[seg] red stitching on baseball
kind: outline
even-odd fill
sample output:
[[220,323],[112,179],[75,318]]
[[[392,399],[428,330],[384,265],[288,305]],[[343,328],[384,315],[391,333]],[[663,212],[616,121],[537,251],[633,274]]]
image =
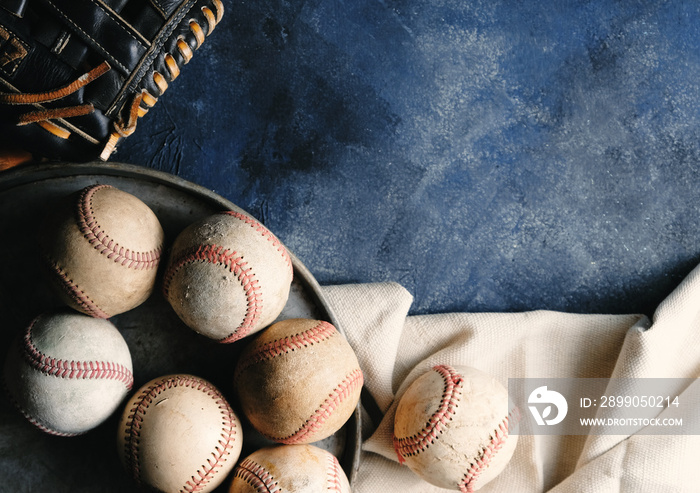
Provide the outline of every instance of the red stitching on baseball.
[[108,361],[70,361],[53,358],[42,353],[34,344],[32,340],[31,332],[38,318],[37,317],[29,326],[23,338],[23,355],[30,367],[47,375],[70,379],[96,379],[115,380],[121,382],[130,390],[133,384],[133,373],[122,364]]
[[58,264],[58,263],[50,259],[47,259],[50,267],[57,274],[61,289],[87,314],[96,318],[109,318],[109,315],[103,311],[81,290]]
[[327,490],[332,492],[341,493],[342,491],[341,472],[341,468],[339,463],[336,457],[333,454],[329,453],[326,455],[327,459],[327,475],[328,485]]
[[267,228],[259,222],[244,214],[234,211],[223,211],[219,214],[224,214],[238,219],[251,226],[264,237],[273,244],[273,245],[282,256],[290,271],[293,271],[292,262],[290,256],[286,249],[279,239]]
[[159,380],[142,390],[130,411],[125,424],[125,460],[127,468],[131,469],[135,479],[140,482],[139,443],[141,424],[148,409],[159,394],[167,389],[183,386],[201,390],[214,399],[222,414],[223,424],[221,438],[212,455],[214,459],[209,459],[185,484],[180,490],[189,493],[202,491],[225,461],[225,457],[233,446],[235,440],[236,430],[235,416],[232,409],[220,392],[206,381],[185,375],[179,375]]
[[262,466],[256,463],[249,458],[246,458],[238,465],[234,473],[234,477],[240,478],[252,487],[256,493],[275,493],[281,491],[275,478]]
[[414,455],[427,448],[443,431],[444,426],[452,419],[460,397],[464,379],[453,368],[447,365],[439,365],[431,368],[443,377],[445,384],[439,408],[428,420],[424,428],[415,435],[398,439],[394,434],[393,439],[394,448],[397,454],[399,463],[405,463],[405,457]]
[[108,258],[128,268],[141,269],[149,269],[157,267],[161,256],[162,246],[148,252],[135,252],[120,245],[107,235],[98,223],[92,208],[93,195],[100,190],[113,188],[111,185],[92,185],[81,191],[77,206],[78,227],[83,235],[93,247]]
[[324,321],[320,321],[317,325],[300,333],[269,342],[263,345],[254,352],[239,361],[234,378],[236,381],[241,372],[253,365],[310,345],[324,341],[339,333],[333,325]]
[[344,400],[358,388],[361,388],[363,384],[363,374],[360,368],[354,370],[346,376],[339,386],[334,389],[319,407],[305,422],[301,428],[287,437],[267,437],[277,442],[285,444],[293,444],[304,443],[308,438],[313,436],[323,425],[327,419],[331,416],[340,403]]
[[222,246],[216,245],[200,245],[183,252],[179,258],[172,263],[165,276],[163,287],[164,295],[168,299],[170,284],[175,273],[187,264],[199,261],[223,266],[236,276],[244,290],[247,302],[247,309],[242,323],[229,335],[218,341],[224,343],[233,342],[246,336],[257,323],[262,312],[262,298],[258,281],[251,269],[237,252],[226,249]]
[[511,418],[519,412],[515,407],[491,435],[491,441],[482,451],[472,464],[459,485],[460,493],[471,493],[475,491],[475,484],[483,470],[487,468],[494,455],[501,449],[509,435],[509,422]]

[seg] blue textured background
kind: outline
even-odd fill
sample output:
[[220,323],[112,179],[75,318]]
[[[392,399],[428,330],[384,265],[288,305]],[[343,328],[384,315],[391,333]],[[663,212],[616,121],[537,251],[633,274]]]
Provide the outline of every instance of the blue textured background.
[[574,312],[649,313],[700,260],[700,203],[696,189],[700,168],[700,4],[694,1],[579,1],[275,0],[251,2],[225,0],[225,18],[130,138],[124,141],[112,159],[169,172],[214,190],[260,219],[285,242],[321,283],[400,281],[416,298],[411,312],[558,310]]

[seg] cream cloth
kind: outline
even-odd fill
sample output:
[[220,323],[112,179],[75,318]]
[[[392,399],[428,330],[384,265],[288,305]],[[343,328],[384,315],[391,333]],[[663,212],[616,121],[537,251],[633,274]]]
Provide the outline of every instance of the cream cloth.
[[[400,285],[392,283],[328,286],[323,287],[324,294],[356,351],[365,375],[366,388],[374,398],[383,416],[378,424],[366,419],[360,468],[354,493],[443,493],[450,491],[431,486],[418,478],[406,467],[398,464],[392,445],[392,426],[395,407],[401,395],[413,380],[436,364],[469,365],[491,374],[507,387],[508,378],[576,378],[641,377],[698,378],[700,371],[700,265],[691,273],[657,309],[652,320],[640,315],[589,315],[542,311],[519,313],[461,313],[408,316],[413,297]],[[597,434],[589,436],[521,435],[513,458],[503,473],[480,490],[486,492],[606,492],[700,492],[700,435],[671,436],[636,434],[629,436]],[[685,389],[667,389],[671,392],[681,392]]]

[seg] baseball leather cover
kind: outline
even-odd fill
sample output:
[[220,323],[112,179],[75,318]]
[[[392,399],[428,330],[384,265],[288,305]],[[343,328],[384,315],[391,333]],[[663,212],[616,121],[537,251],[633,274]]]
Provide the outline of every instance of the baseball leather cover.
[[221,19],[224,10],[221,0],[0,0],[0,136],[5,142],[32,152],[37,157],[78,161],[109,158],[119,140],[134,132],[137,122],[157,101]]

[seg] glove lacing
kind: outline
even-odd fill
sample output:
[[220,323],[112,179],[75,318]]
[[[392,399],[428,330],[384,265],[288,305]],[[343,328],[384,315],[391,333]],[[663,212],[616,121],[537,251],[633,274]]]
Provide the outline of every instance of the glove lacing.
[[[27,111],[19,116],[17,125],[36,123],[60,138],[67,139],[70,135],[69,131],[51,122],[51,120],[75,117],[90,114],[96,110],[91,103],[49,109],[40,107],[41,103],[56,101],[71,95],[109,71],[112,67],[105,61],[63,87],[42,93],[8,93],[0,92],[0,104],[17,105],[35,105],[40,109]],[[118,120],[113,122],[114,129],[100,155],[100,159],[107,160],[114,150],[119,139],[131,135],[135,130],[138,118],[144,116],[157,101],[157,98],[144,89],[136,95],[124,107]],[[190,20],[189,27],[196,42],[195,49],[198,49],[220,21],[223,15],[224,8],[221,0],[212,0],[216,13],[206,6],[201,9],[205,17],[208,27],[206,35],[196,20]],[[164,59],[170,81],[175,80],[181,71],[173,55],[166,52]],[[179,37],[175,44],[186,65],[193,56],[193,51],[183,37]],[[168,86],[168,82],[163,74],[154,70],[153,79],[162,96]]]
[[[60,88],[42,93],[8,93],[0,92],[0,103],[11,105],[36,105],[61,99],[74,93],[111,69],[110,65],[106,61],[81,76],[74,81]],[[94,107],[91,103],[66,107],[47,109],[43,108],[33,111],[28,111],[20,115],[17,122],[17,126],[33,123],[38,123],[47,130],[62,138],[68,138],[70,132],[51,123],[50,119],[67,118],[89,114],[94,111]]]

